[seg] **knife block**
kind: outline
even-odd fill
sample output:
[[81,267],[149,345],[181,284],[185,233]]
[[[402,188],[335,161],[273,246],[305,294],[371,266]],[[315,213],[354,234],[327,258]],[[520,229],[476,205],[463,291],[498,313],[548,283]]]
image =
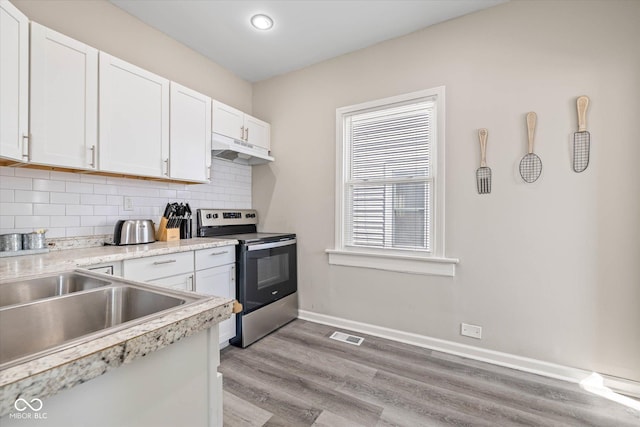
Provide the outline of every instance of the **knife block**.
[[160,222],[160,224],[156,232],[156,241],[166,241],[168,242],[173,241],[180,241],[180,228],[167,228],[167,222],[168,222],[167,218],[163,217]]

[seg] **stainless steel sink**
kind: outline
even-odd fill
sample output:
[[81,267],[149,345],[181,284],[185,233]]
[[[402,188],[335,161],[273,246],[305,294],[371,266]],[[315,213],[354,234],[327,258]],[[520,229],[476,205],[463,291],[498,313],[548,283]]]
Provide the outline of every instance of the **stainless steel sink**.
[[8,283],[0,284],[0,307],[4,307],[10,305],[26,303],[42,299],[105,286],[109,285],[111,282],[80,273],[76,272],[63,273],[64,274]]
[[[75,292],[22,304],[10,305],[0,308],[0,370],[51,353],[94,339],[166,314],[168,310],[203,299],[204,297],[168,290],[115,278],[113,283],[105,281],[87,274],[81,282],[89,288],[81,291],[79,286]],[[47,277],[40,282],[32,281],[21,282],[17,285],[41,283],[44,287],[48,287]],[[75,272],[63,277],[84,276]],[[33,295],[41,293],[33,291]]]

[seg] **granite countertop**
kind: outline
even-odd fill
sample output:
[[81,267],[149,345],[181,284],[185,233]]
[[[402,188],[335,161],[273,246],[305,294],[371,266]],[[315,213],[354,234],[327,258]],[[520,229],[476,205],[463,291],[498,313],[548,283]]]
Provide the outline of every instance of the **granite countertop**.
[[165,254],[190,251],[238,244],[237,240],[220,238],[193,238],[170,242],[157,242],[148,244],[121,246],[104,246],[54,251],[44,254],[28,255],[4,258],[0,258],[0,276],[2,280],[6,280],[44,273],[53,273],[70,270],[79,267],[85,267],[90,265]]
[[[7,414],[18,397],[29,399],[36,398],[43,399],[99,376],[106,372],[210,327],[229,318],[232,313],[233,300],[221,297],[209,296],[169,313],[112,333],[8,368],[0,371],[0,416]],[[43,254],[6,258],[0,258],[0,283],[27,276],[37,276],[69,271],[89,265],[150,256],[197,250],[238,244],[236,240],[209,238],[195,238],[173,242],[161,242],[131,246],[108,246],[63,250]]]
[[25,362],[0,371],[0,416],[8,414],[17,398],[24,398],[28,400],[35,398],[44,399],[53,395],[62,390],[76,386],[118,367],[215,325],[231,317],[233,300],[221,297],[208,296],[181,308],[177,308],[162,316],[153,318],[114,332]]

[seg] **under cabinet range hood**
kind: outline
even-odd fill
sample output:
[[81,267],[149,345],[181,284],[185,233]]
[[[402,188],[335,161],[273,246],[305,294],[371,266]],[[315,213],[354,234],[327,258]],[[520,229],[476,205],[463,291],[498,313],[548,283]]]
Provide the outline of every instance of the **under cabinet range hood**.
[[269,155],[267,150],[253,145],[244,141],[237,140],[214,132],[212,135],[212,151],[213,157],[232,161],[236,163],[251,165],[261,164],[274,161],[274,158]]

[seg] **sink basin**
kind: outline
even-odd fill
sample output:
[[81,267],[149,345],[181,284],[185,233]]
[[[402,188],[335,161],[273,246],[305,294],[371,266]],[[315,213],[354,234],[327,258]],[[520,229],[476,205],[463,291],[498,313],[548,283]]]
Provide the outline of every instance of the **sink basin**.
[[0,284],[0,307],[4,307],[10,305],[26,303],[42,299],[105,286],[109,285],[111,282],[75,272],[64,273],[64,274],[8,283]]
[[88,341],[129,326],[143,318],[147,319],[151,315],[162,316],[164,311],[199,299],[162,290],[128,284],[104,287],[78,293],[72,293],[55,298],[51,298],[20,305],[8,306],[0,309],[0,369],[52,352],[60,350],[79,341]]

